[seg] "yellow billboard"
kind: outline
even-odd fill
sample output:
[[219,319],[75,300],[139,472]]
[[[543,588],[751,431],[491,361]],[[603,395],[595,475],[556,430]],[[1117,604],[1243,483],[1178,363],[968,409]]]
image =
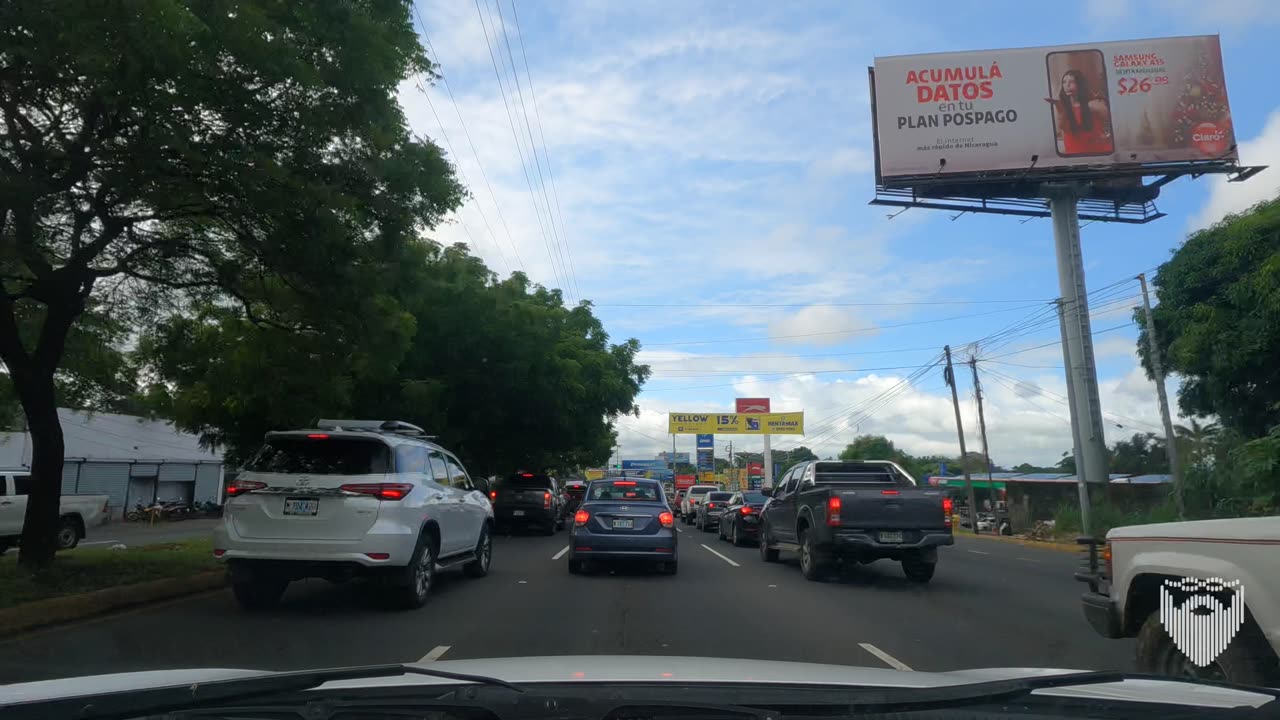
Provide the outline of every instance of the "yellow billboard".
[[804,435],[803,412],[780,413],[726,414],[669,413],[669,434],[735,434],[740,435],[789,434]]
[[589,469],[584,473],[587,481],[603,479],[605,472],[601,469]]

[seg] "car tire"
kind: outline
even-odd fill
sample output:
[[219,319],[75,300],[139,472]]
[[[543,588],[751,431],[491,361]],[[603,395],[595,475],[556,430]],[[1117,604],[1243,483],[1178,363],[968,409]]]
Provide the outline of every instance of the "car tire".
[[813,534],[807,530],[801,532],[800,539],[801,552],[800,563],[802,574],[806,579],[813,581],[819,581],[825,578],[829,564],[824,554],[817,547],[813,539]]
[[771,563],[778,563],[780,558],[779,550],[770,547],[768,534],[766,528],[762,527],[760,531],[759,548],[760,554],[763,561]]
[[722,522],[718,524],[717,530],[718,540],[723,541],[727,540],[724,530],[724,523]]
[[704,519],[703,524],[702,530],[707,533],[712,532],[713,528],[709,525],[709,517],[708,519]]
[[59,526],[56,535],[56,546],[58,550],[67,550],[75,548],[78,544],[80,539],[79,525],[77,520],[72,517],[60,518]]
[[580,575],[585,574],[585,563],[581,560],[570,558],[568,562],[568,572],[573,575]]
[[668,561],[663,564],[662,572],[666,575],[676,575],[678,572],[678,561]]
[[1221,681],[1272,688],[1280,675],[1275,654],[1271,651],[1251,617],[1247,617],[1237,635],[1207,668],[1198,668],[1178,649],[1161,623],[1158,612],[1152,612],[1143,623],[1136,636],[1136,663],[1138,671],[1159,675]]
[[905,576],[912,582],[919,584],[927,584],[932,578],[936,569],[936,563],[928,562],[916,559],[904,559],[901,563]]
[[239,605],[246,610],[253,611],[270,609],[278,604],[290,581],[285,578],[268,576],[249,578],[232,582],[232,591]]
[[408,565],[404,568],[404,577],[390,589],[390,598],[394,606],[400,609],[409,610],[421,608],[427,601],[433,588],[436,574],[436,563],[437,551],[434,540],[424,533],[419,538],[417,545]]
[[737,547],[741,547],[743,544],[739,535],[737,523],[732,524],[730,540],[731,544]]
[[486,576],[490,568],[492,556],[492,533],[490,527],[486,522],[482,529],[475,551],[476,559],[464,566],[464,572],[468,577],[477,578]]

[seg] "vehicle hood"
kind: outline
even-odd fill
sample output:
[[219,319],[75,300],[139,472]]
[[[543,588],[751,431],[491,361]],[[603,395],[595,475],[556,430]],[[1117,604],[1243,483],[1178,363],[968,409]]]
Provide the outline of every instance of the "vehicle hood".
[[1107,539],[1142,538],[1161,538],[1235,540],[1247,541],[1258,540],[1274,540],[1280,537],[1280,516],[1248,518],[1230,518],[1162,523],[1114,528],[1107,533]]
[[[921,688],[1080,672],[1076,670],[1040,668],[989,668],[935,673],[898,671],[880,668],[737,659],[647,656],[550,656],[536,657],[441,661],[428,664],[430,668],[458,673],[486,675],[521,684],[552,683],[736,683]],[[237,669],[185,669],[90,676],[0,686],[0,705],[107,692],[134,691],[272,674],[268,671]],[[1194,684],[1172,680],[1128,679],[1114,683],[1035,690],[1038,695],[1120,701],[1139,701],[1214,707],[1260,706],[1272,701],[1269,695],[1230,688]],[[400,686],[437,686],[459,684],[453,680],[414,675],[328,682],[313,692],[337,689]]]

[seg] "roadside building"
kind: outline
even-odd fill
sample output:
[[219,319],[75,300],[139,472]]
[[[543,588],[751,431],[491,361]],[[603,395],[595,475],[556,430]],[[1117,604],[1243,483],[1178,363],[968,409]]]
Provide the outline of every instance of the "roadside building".
[[[65,454],[62,482],[62,494],[103,494],[108,495],[110,518],[120,520],[125,510],[139,503],[148,504],[165,500],[222,503],[223,459],[221,452],[202,449],[197,435],[181,432],[168,421],[106,413],[91,413],[62,408],[58,410],[64,434]],[[23,432],[0,433],[0,468],[29,471],[31,458],[30,436]]]

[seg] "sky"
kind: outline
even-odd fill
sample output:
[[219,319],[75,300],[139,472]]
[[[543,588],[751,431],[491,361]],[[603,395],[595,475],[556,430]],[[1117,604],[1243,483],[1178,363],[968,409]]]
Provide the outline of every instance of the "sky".
[[[1166,217],[1146,225],[1084,224],[1082,242],[1107,443],[1141,432],[1161,432],[1155,387],[1138,365],[1132,311],[1140,301],[1137,273],[1153,273],[1190,232],[1280,192],[1280,98],[1271,75],[1280,4],[1261,0],[1192,1],[1091,0],[1074,4],[917,2],[909,3],[482,0],[417,0],[419,34],[442,77],[405,82],[399,92],[413,132],[444,147],[472,194],[466,205],[431,233],[440,243],[464,242],[501,277],[518,269],[573,301],[590,300],[614,342],[636,337],[653,372],[638,399],[640,416],[619,419],[620,457],[646,459],[671,446],[667,412],[732,412],[735,397],[770,397],[773,411],[804,411],[807,436],[775,436],[774,448],[809,447],[823,457],[836,454],[858,434],[883,434],[911,454],[959,454],[951,397],[935,361],[948,343],[960,363],[976,351],[992,462],[1053,465],[1072,444],[1057,321],[1045,308],[1060,293],[1050,221],[913,209],[890,219],[891,209],[867,204],[875,192],[867,69],[877,56],[1219,33],[1242,163],[1276,166],[1241,184],[1214,177],[1177,180],[1155,202]],[[958,389],[968,448],[980,449],[971,371],[958,367]],[[762,439],[717,437],[717,457],[732,439],[738,449],[759,451]],[[693,450],[693,436],[677,436],[677,450]]]

